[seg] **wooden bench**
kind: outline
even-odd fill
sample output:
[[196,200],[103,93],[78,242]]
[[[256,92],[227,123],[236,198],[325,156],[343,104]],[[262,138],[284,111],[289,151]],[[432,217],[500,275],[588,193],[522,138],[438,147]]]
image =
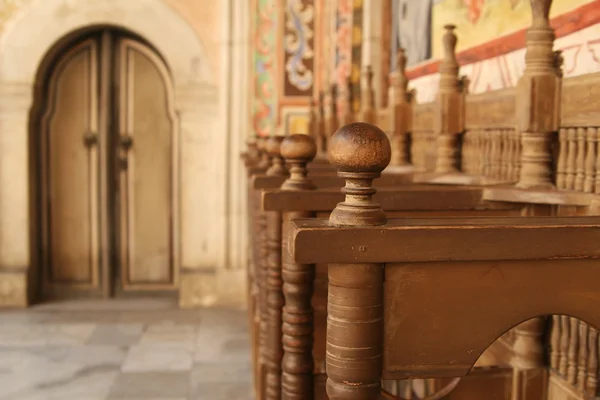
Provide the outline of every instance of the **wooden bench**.
[[[435,219],[407,218],[387,220],[384,211],[371,199],[375,191],[371,185],[390,160],[389,144],[382,131],[374,130],[346,130],[332,144],[332,159],[347,182],[344,202],[338,205],[328,220],[300,219],[292,221],[288,245],[290,260],[299,267],[315,264],[328,264],[329,287],[327,333],[327,392],[330,399],[380,399],[382,379],[394,379],[465,376],[488,346],[508,330],[531,318],[552,314],[572,315],[599,328],[600,316],[597,311],[600,301],[595,284],[600,277],[599,261],[600,217],[502,217]],[[543,369],[516,369],[513,381],[523,398],[541,399],[547,384]],[[303,312],[311,313],[305,302]]]

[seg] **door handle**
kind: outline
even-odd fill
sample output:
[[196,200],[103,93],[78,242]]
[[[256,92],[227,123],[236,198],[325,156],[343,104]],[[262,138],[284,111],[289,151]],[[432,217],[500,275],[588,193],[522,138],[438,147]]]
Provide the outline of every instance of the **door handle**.
[[133,146],[133,139],[131,135],[127,134],[122,134],[119,139],[121,148],[126,152],[130,150]]
[[98,136],[97,133],[93,132],[87,132],[83,137],[83,142],[85,147],[89,149],[97,144],[98,140]]

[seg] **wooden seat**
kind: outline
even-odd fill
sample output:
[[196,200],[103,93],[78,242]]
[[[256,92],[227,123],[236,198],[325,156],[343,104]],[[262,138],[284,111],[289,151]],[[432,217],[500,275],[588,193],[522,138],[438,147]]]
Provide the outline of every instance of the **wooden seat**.
[[[415,218],[388,220],[383,211],[372,199],[374,191],[370,184],[390,160],[390,152],[386,150],[387,137],[379,130],[348,130],[335,143],[333,161],[347,181],[345,202],[339,204],[328,220],[302,219],[291,221],[288,250],[292,261],[300,266],[321,263],[328,264],[329,286],[327,332],[327,392],[330,399],[380,399],[381,379],[402,379],[412,377],[460,377],[466,375],[487,347],[508,330],[532,318],[553,314],[574,316],[600,328],[599,297],[595,295],[595,282],[600,276],[596,267],[600,253],[596,244],[600,237],[600,217],[552,217],[419,219]],[[514,384],[530,398],[542,398],[547,383],[539,369],[524,368],[514,373]],[[366,142],[370,144],[360,149],[355,144]]]

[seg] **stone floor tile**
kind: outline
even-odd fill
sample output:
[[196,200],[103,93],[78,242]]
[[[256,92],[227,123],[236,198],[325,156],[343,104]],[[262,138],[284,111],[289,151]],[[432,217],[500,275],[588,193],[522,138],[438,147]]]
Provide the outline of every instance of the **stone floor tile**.
[[131,346],[138,343],[144,330],[144,325],[140,323],[134,324],[99,324],[94,331],[88,341],[88,344],[95,345],[106,345]]
[[226,383],[249,383],[252,378],[252,366],[248,363],[210,363],[206,364],[197,364],[193,366],[191,373],[191,384],[193,389],[197,387],[198,385],[206,383],[215,383],[219,382]]
[[188,398],[190,388],[189,384],[190,378],[190,372],[146,372],[144,373],[123,373],[118,376],[110,392],[109,399],[136,398],[146,399],[153,398]]
[[192,368],[193,360],[193,350],[185,347],[178,347],[170,345],[158,344],[142,344],[131,347],[121,368],[123,372],[170,371],[188,371]]
[[202,383],[196,386],[194,392],[190,395],[190,400],[253,400],[253,392],[251,384],[246,382],[234,383],[230,382],[226,383],[220,382],[214,382],[212,383]]

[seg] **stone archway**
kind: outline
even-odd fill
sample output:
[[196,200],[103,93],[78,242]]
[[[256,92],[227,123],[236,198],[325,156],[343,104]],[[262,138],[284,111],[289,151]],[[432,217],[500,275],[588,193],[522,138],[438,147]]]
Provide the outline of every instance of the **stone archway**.
[[179,157],[181,161],[179,181],[179,213],[182,217],[179,232],[180,269],[192,269],[213,268],[219,264],[225,227],[220,217],[224,214],[225,191],[216,190],[219,164],[212,161],[225,158],[226,135],[214,135],[218,129],[219,119],[217,86],[211,74],[204,48],[196,34],[183,18],[161,0],[138,0],[134,2],[117,0],[88,1],[56,0],[38,0],[25,7],[19,15],[9,22],[0,38],[0,306],[26,306],[29,302],[28,289],[31,266],[31,233],[29,175],[29,116],[38,66],[55,42],[72,32],[92,25],[110,25],[123,27],[146,39],[162,54],[171,72],[174,83],[175,107],[179,117]]

